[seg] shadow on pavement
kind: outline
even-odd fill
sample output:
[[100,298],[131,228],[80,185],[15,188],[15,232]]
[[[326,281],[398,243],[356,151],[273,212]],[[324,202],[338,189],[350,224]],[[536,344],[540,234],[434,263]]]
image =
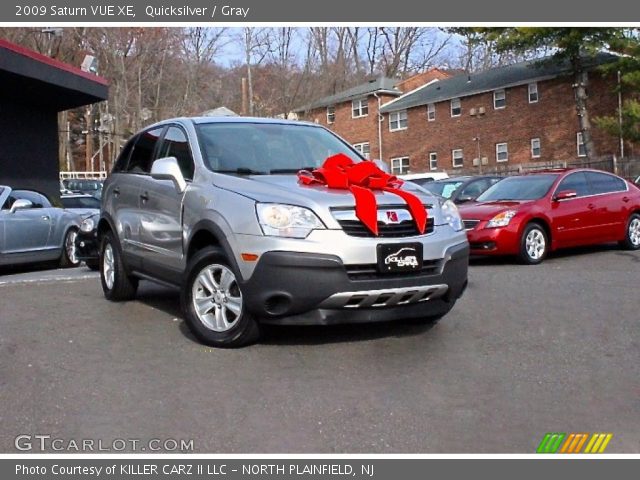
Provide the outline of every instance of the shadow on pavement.
[[[262,337],[258,344],[271,345],[314,345],[334,343],[365,341],[387,337],[403,337],[423,334],[433,327],[433,323],[408,320],[399,320],[392,322],[387,322],[318,326],[292,326],[262,325]],[[149,282],[141,282],[136,300],[144,304],[180,319],[179,329],[184,336],[191,341],[198,343],[197,339],[191,333],[183,318],[180,303],[179,290],[153,284]]]
[[[628,251],[623,250],[616,244],[606,244],[600,245],[582,247],[578,247],[563,249],[550,253],[543,263],[549,261],[566,259],[574,257],[590,255],[607,252],[616,252],[621,255],[626,255],[633,257],[634,261],[640,261],[638,257]],[[470,259],[470,266],[488,266],[511,265],[517,266],[521,265],[518,261],[516,257],[508,256],[472,256]]]

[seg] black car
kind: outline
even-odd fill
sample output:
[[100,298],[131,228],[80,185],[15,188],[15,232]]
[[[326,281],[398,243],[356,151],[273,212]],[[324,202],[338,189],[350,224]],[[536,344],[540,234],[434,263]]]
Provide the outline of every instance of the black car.
[[103,180],[85,179],[65,179],[63,182],[64,188],[73,193],[90,195],[98,199],[102,196]]
[[79,261],[84,261],[89,269],[97,271],[99,268],[99,257],[98,248],[97,227],[100,216],[99,212],[87,217],[81,222],[80,227],[75,240],[76,252],[76,256]]
[[434,181],[426,184],[422,187],[433,193],[439,195],[454,202],[454,203],[459,204],[475,200],[481,194],[490,187],[505,177],[485,175],[486,176],[464,176]]

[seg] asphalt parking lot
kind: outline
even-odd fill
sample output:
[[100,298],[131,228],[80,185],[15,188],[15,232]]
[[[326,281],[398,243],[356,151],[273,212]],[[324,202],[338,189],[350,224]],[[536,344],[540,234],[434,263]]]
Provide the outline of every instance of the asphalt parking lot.
[[0,452],[15,452],[14,439],[19,434],[45,434],[65,439],[193,439],[195,451],[221,453],[336,452],[340,453],[533,452],[546,432],[613,432],[607,453],[640,453],[640,366],[639,289],[640,255],[606,247],[557,254],[538,267],[523,267],[506,261],[477,260],[472,263],[469,290],[453,311],[433,328],[404,323],[327,327],[269,327],[262,343],[239,350],[215,350],[196,343],[180,318],[177,293],[143,281],[138,300],[120,305],[104,301],[96,273],[85,270],[0,274]]

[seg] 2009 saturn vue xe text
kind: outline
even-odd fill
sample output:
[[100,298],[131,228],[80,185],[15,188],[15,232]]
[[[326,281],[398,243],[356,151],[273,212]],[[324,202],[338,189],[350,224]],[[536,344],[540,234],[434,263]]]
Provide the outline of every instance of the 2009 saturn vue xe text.
[[240,118],[182,118],[154,124],[133,137],[126,145],[104,187],[101,219],[98,226],[102,287],[109,300],[132,299],[141,278],[181,287],[184,317],[195,335],[204,343],[224,347],[243,345],[258,338],[260,322],[299,324],[327,324],[339,322],[366,322],[411,318],[432,321],[446,314],[466,288],[469,247],[457,207],[408,183],[403,184],[365,160],[343,140],[321,126],[299,122]]

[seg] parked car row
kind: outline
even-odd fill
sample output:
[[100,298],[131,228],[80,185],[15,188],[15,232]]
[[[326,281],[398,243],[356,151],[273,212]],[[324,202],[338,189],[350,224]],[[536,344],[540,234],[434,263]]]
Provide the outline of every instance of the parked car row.
[[102,180],[90,179],[65,179],[61,181],[61,194],[80,194],[89,195],[98,199],[98,200],[102,197],[103,182]]

